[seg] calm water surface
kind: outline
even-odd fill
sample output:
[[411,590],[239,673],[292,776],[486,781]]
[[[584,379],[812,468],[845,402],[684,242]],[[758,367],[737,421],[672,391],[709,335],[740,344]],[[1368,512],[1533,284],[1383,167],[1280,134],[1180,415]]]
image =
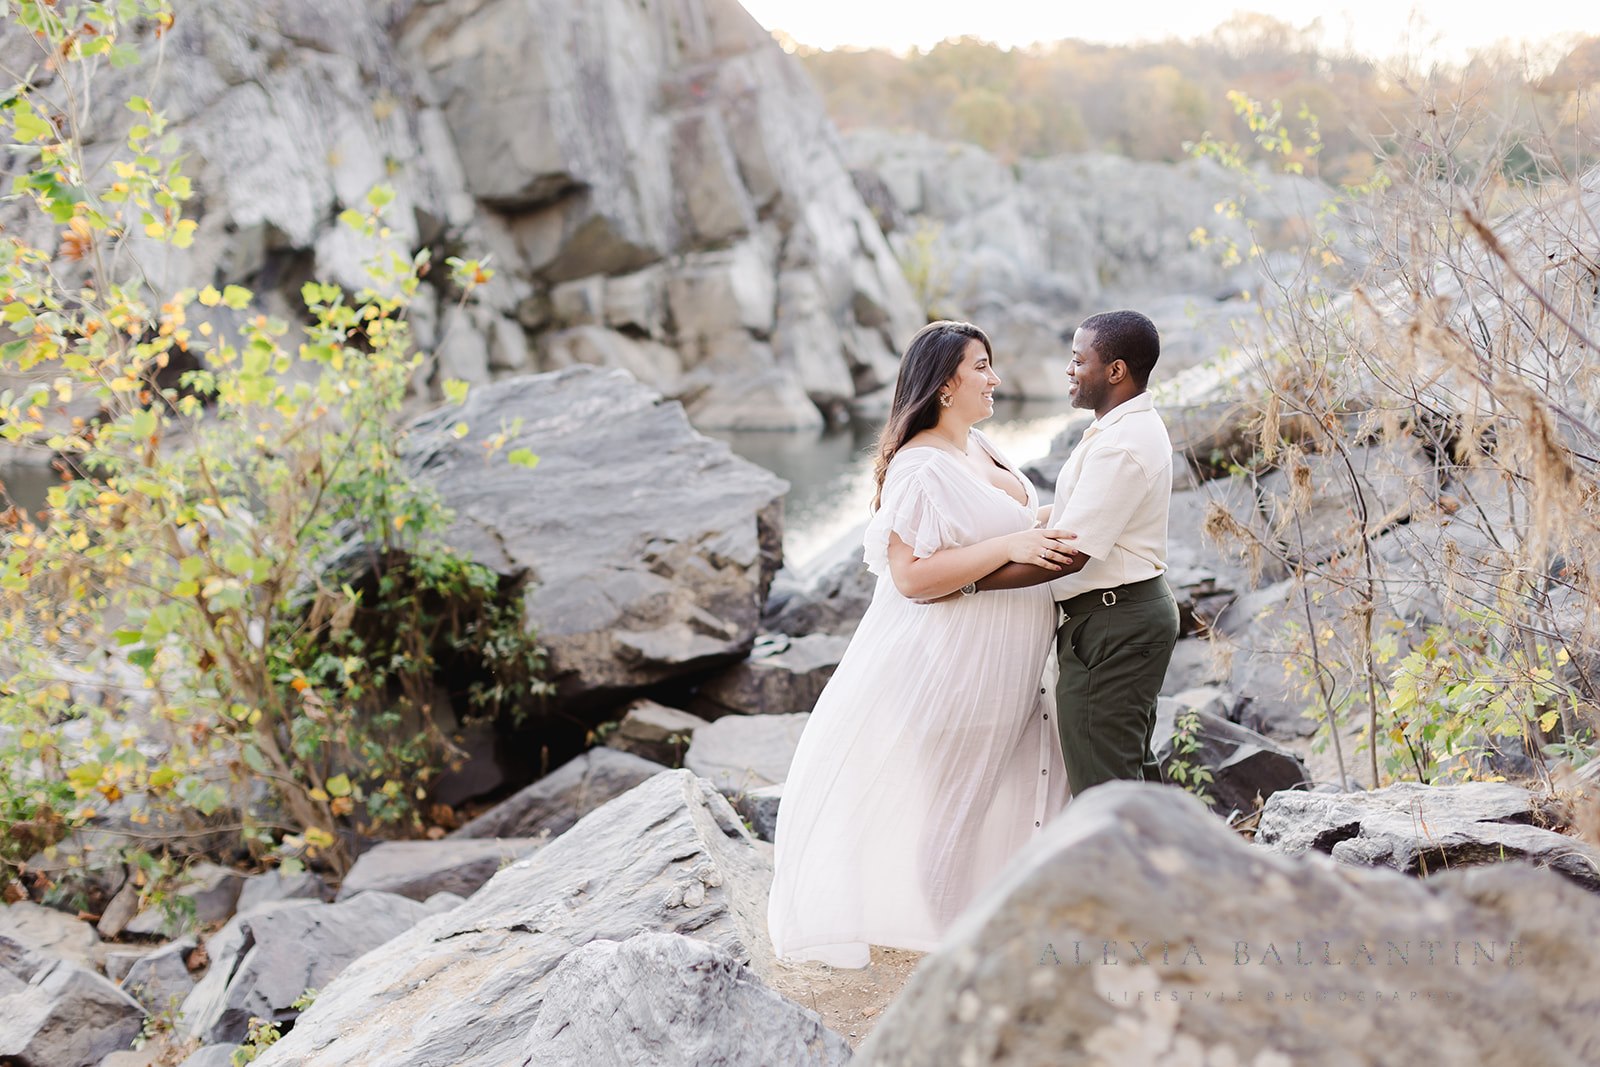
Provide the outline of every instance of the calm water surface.
[[[869,517],[872,493],[871,451],[879,425],[871,422],[828,433],[756,432],[709,432],[710,436],[726,441],[736,453],[789,481],[784,514],[784,553],[786,566],[801,573],[823,551]],[[1071,420],[1072,409],[1064,402],[997,401],[995,415],[979,425],[1006,457],[1018,465],[1046,453],[1054,436]]]

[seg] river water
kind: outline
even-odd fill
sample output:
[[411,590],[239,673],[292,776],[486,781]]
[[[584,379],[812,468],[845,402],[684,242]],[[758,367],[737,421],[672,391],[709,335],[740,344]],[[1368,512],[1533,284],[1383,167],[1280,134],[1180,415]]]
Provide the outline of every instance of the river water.
[[[736,454],[775,473],[791,483],[784,505],[784,556],[786,567],[803,574],[807,566],[837,540],[870,517],[872,451],[879,423],[857,423],[847,428],[827,433],[762,432],[711,432],[707,434],[727,442]],[[994,416],[978,425],[1008,459],[1019,464],[1046,454],[1052,440],[1073,417],[1067,400],[1055,401],[997,401]]]

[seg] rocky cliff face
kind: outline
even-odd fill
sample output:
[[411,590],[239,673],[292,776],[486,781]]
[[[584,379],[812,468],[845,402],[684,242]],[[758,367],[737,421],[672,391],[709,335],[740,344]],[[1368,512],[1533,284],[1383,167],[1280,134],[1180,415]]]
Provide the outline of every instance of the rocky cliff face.
[[[849,177],[832,126],[799,68],[733,0],[446,0],[440,3],[204,0],[184,7],[164,39],[143,42],[146,63],[97,82],[96,139],[111,144],[134,118],[120,106],[135,91],[166,111],[189,159],[199,229],[189,254],[168,258],[134,236],[125,251],[161,286],[249,283],[277,313],[297,318],[299,284],[310,277],[358,286],[375,251],[487,257],[498,275],[465,303],[437,268],[412,314],[419,346],[431,358],[418,393],[432,399],[446,377],[483,382],[503,372],[556,369],[577,363],[622,367],[685,404],[700,427],[808,428],[893,379],[897,351],[921,319],[894,257]],[[398,193],[380,238],[361,239],[335,221],[381,182]],[[0,44],[15,69],[28,69],[32,42],[12,32]]]
[[[845,136],[846,155],[889,238],[919,280],[921,295],[942,314],[972,319],[992,333],[1006,393],[1035,398],[1065,398],[1065,348],[1059,334],[1092,312],[1130,305],[1151,315],[1163,333],[1163,375],[1207,361],[1234,337],[1235,321],[1258,317],[1237,297],[1262,289],[1260,263],[1221,266],[1219,244],[1232,239],[1245,251],[1254,239],[1270,250],[1306,241],[1312,219],[1330,191],[1310,179],[1261,173],[1248,183],[1209,162],[1147,163],[1095,152],[1008,164],[972,145],[937,141],[922,134],[863,130]],[[1256,231],[1216,213],[1218,203],[1243,195]],[[1212,241],[1202,244],[1190,236],[1204,227]]]

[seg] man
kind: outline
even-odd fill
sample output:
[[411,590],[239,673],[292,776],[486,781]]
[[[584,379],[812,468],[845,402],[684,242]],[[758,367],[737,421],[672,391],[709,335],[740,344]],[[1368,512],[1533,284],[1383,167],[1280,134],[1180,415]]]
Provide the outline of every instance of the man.
[[1111,779],[1160,781],[1150,748],[1158,697],[1179,631],[1177,605],[1165,581],[1173,451],[1168,433],[1146,389],[1160,352],[1159,333],[1147,316],[1126,309],[1090,316],[1073,334],[1070,373],[1072,406],[1094,411],[1096,417],[1060,472],[1048,527],[1074,532],[1076,555],[1064,575],[1025,564],[1009,563],[977,583],[977,589],[1017,588],[1049,581],[1062,614],[1056,640],[1060,671],[1057,687],[1057,719],[1070,785],[1074,794]]

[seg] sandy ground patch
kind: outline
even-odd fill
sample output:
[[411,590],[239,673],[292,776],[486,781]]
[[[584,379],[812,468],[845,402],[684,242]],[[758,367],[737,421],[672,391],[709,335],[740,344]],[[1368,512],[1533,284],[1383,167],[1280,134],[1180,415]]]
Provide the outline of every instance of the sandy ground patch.
[[924,954],[905,950],[872,947],[872,963],[867,968],[856,970],[837,969],[821,964],[775,964],[773,972],[766,976],[767,984],[783,996],[816,1012],[828,1028],[845,1037],[853,1049],[858,1047],[906,983]]

